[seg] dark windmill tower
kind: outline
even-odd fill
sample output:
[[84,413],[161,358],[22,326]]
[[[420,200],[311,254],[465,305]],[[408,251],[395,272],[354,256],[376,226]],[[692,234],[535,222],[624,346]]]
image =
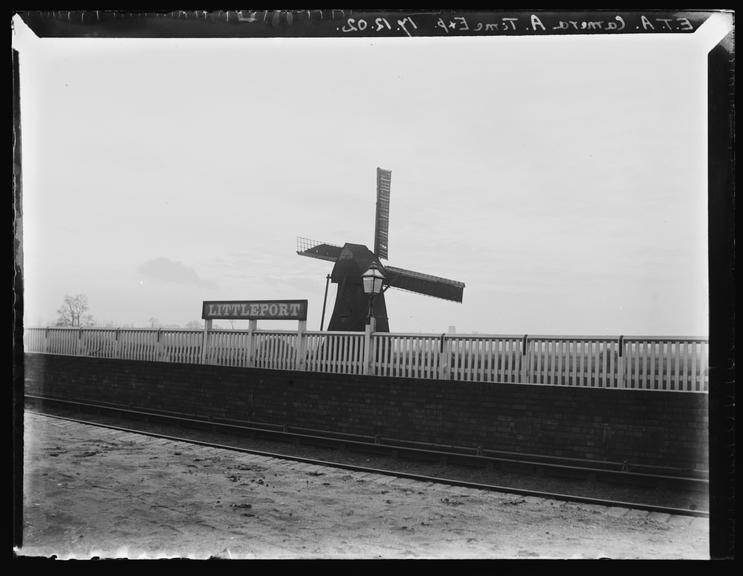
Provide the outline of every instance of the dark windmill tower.
[[[361,276],[374,261],[385,276],[385,289],[391,287],[453,301],[462,302],[464,283],[387,265],[383,266],[379,260],[388,258],[389,207],[391,172],[377,168],[377,197],[374,248],[373,253],[364,245],[347,243],[341,246],[299,238],[297,251],[299,255],[335,262],[330,278],[338,287],[334,310],[328,327],[329,331],[363,331],[367,320],[370,298],[364,293]],[[374,312],[377,332],[390,332],[384,296],[383,292],[374,299]]]

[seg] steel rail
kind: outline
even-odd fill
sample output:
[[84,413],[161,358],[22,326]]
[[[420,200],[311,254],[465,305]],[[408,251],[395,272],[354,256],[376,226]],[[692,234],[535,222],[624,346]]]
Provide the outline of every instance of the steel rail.
[[694,510],[604,499],[524,489],[429,476],[412,473],[382,469],[276,453],[205,441],[119,426],[41,412],[34,412],[40,415],[62,420],[155,438],[187,443],[207,447],[227,450],[283,460],[342,469],[355,472],[392,476],[417,481],[512,494],[608,507],[617,507],[669,514],[708,518],[710,512],[699,510]]
[[[534,455],[521,455],[517,453],[498,453],[489,450],[473,451],[454,451],[457,447],[438,445],[440,449],[432,449],[429,444],[389,439],[370,441],[359,435],[341,433],[332,435],[320,431],[263,423],[238,424],[210,419],[205,420],[178,413],[168,413],[139,410],[112,405],[85,402],[28,394],[29,399],[106,411],[124,415],[169,421],[231,432],[266,435],[293,441],[302,440],[319,444],[332,444],[364,450],[433,458],[479,465],[508,465],[541,469],[571,475],[577,474],[607,477],[627,481],[676,483],[699,489],[709,487],[707,478],[654,473],[643,473],[600,466],[605,465],[621,466],[623,464]],[[576,462],[584,462],[591,465],[576,465]]]

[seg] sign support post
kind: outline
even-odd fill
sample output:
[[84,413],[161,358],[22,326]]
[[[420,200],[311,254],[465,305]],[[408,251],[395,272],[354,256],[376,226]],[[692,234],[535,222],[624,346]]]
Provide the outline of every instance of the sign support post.
[[296,349],[296,369],[299,371],[305,371],[306,367],[306,320],[300,320],[298,323],[297,344]]
[[251,319],[249,322],[247,350],[248,354],[247,361],[247,367],[254,367],[255,363],[253,350],[254,346],[254,333],[257,328],[257,320]]
[[212,320],[210,319],[205,320],[202,341],[201,360],[201,364],[207,364],[208,354],[209,332],[212,328]]

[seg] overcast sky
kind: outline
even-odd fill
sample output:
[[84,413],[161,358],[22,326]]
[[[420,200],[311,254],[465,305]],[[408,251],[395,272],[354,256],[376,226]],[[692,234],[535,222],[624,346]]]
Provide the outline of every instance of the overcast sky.
[[[702,27],[696,34],[485,38],[130,40],[102,39],[38,39],[16,19],[14,45],[20,52],[23,158],[25,325],[52,323],[65,294],[87,293],[91,312],[98,321],[146,326],[152,316],[167,325],[199,319],[203,299],[309,299],[308,329],[319,329],[326,278],[333,264],[296,255],[296,235],[339,244],[350,242],[373,245],[377,166],[392,171],[388,264],[465,282],[462,304],[390,289],[386,297],[392,332],[443,332],[454,325],[458,333],[707,335],[707,233],[706,54],[716,41]],[[334,303],[335,285],[330,285],[326,326]]]

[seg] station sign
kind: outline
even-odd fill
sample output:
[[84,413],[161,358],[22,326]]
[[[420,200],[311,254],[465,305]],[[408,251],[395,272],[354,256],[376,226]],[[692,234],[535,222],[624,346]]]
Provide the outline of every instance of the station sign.
[[308,300],[253,300],[249,301],[203,301],[202,319],[208,320],[219,319],[275,320],[307,320]]

